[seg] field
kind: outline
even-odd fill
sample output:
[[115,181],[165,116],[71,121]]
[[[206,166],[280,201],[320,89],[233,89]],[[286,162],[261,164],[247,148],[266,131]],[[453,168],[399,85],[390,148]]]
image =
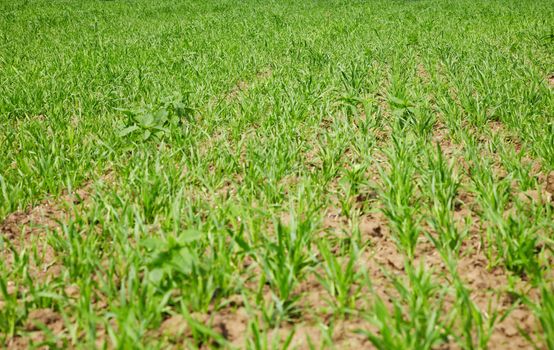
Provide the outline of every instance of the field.
[[115,349],[161,348],[212,349],[554,349],[554,3],[550,0],[282,0],[188,0],[24,0],[0,1],[0,346],[12,349],[40,348]]

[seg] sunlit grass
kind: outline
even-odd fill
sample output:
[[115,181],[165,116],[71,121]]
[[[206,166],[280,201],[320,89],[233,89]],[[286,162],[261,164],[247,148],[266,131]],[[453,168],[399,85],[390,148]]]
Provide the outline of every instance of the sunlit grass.
[[[486,348],[499,339],[553,349],[552,249],[554,228],[554,88],[549,78],[554,72],[552,3],[548,1],[296,1],[72,1],[18,1],[0,2],[0,259],[0,343],[6,347],[149,348],[342,348],[348,338],[382,349]],[[481,288],[471,280],[476,272],[502,284]],[[514,310],[530,315],[532,326],[511,318]],[[503,321],[517,329],[506,337]],[[181,327],[168,327],[176,319]]]

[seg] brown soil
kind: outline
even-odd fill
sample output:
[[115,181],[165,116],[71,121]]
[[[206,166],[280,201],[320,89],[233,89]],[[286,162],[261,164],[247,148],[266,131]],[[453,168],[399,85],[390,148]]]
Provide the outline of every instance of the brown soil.
[[[456,269],[469,291],[473,302],[483,313],[497,312],[501,317],[494,327],[489,344],[490,349],[522,349],[533,348],[521,333],[536,334],[539,325],[530,310],[517,302],[514,297],[515,292],[526,295],[532,299],[537,299],[537,291],[524,279],[515,279],[515,283],[509,288],[510,273],[501,266],[490,267],[483,235],[486,227],[479,214],[474,194],[463,187],[457,197],[454,219],[456,226],[462,230],[468,225],[468,234],[463,242]],[[388,221],[378,209],[374,193],[362,193],[353,199],[360,214],[356,224],[366,245],[357,266],[366,270],[372,283],[372,290],[364,289],[357,306],[359,310],[370,308],[376,295],[390,308],[398,295],[391,283],[391,276],[405,277],[405,257],[399,251],[389,229]],[[301,296],[300,303],[302,315],[296,322],[281,324],[277,329],[269,330],[269,338],[278,337],[283,340],[294,330],[292,346],[298,349],[308,349],[309,340],[317,346],[322,343],[324,338],[318,325],[335,326],[330,339],[337,348],[356,347],[366,349],[372,348],[366,337],[354,332],[361,329],[377,332],[376,327],[366,320],[353,315],[337,320],[330,312],[327,293],[312,273],[304,280],[296,290]],[[193,315],[195,319],[217,331],[232,344],[239,347],[244,346],[250,316],[241,301],[232,301],[229,306],[206,315]],[[421,237],[417,247],[414,265],[423,264],[440,285],[451,285],[452,281],[448,279],[448,269],[439,253],[427,238]],[[468,174],[469,166],[462,156],[463,147],[452,140],[447,127],[439,121],[433,130],[432,141],[440,146],[443,153],[447,158],[456,160],[456,171],[460,174]],[[354,229],[351,219],[341,216],[340,210],[335,207],[327,210],[322,219],[322,231],[319,237],[331,241],[347,237]],[[164,335],[173,339],[190,340],[191,332],[184,317],[177,315],[166,319],[155,336]],[[490,122],[489,127],[493,133],[500,133],[520,151],[522,147],[518,140],[511,135],[500,122]],[[317,168],[321,166],[316,144],[306,152],[306,162]],[[554,172],[550,172],[543,181],[545,193],[554,195]],[[234,98],[241,92],[249,88],[247,83],[239,82],[230,94]],[[430,75],[421,64],[417,69],[418,76],[425,81],[430,80]],[[541,195],[531,191],[516,194],[534,200]],[[333,126],[329,119],[322,119],[321,130],[330,130]],[[448,296],[444,307],[446,313],[452,306],[453,296]],[[289,213],[284,213],[280,220],[287,226],[290,222]],[[366,176],[373,180],[379,179],[374,168]],[[386,99],[380,99],[382,112],[387,115]],[[440,349],[457,349],[457,345],[453,341]],[[232,191],[232,187],[226,184],[223,188],[226,193]],[[269,291],[266,287],[264,298],[269,299]],[[548,82],[554,86],[554,76]],[[429,233],[434,234],[429,227],[424,227]],[[245,264],[251,267],[255,262]],[[336,181],[331,187],[336,188]],[[504,171],[500,166],[498,172]]]
[[[45,244],[47,233],[58,228],[58,222],[70,219],[72,207],[81,203],[89,196],[87,190],[81,190],[73,196],[64,196],[58,200],[46,200],[35,206],[24,211],[15,212],[7,216],[0,226],[0,231],[4,236],[14,247],[17,251],[21,251],[25,247],[32,247],[34,242],[38,242],[37,247],[42,261],[35,261],[31,266],[30,272],[31,276],[43,280],[51,277],[56,276],[60,273],[60,267],[56,262],[56,258],[53,249],[49,245]],[[9,267],[12,263],[13,256],[10,251],[5,251],[4,258]]]
[[[77,211],[82,211],[90,202],[93,191],[93,182],[86,182],[84,186],[70,193],[65,193],[56,199],[45,199],[37,205],[26,210],[18,211],[8,215],[0,225],[0,233],[17,253],[35,246],[38,253],[38,259],[34,259],[34,253],[30,258],[28,274],[36,284],[45,283],[58,277],[61,273],[63,267],[54,249],[45,242],[48,233],[59,229],[59,222],[66,222],[72,218]],[[44,326],[56,335],[66,331],[64,322],[60,314],[50,309],[36,309],[30,311],[24,329],[26,335],[18,336],[8,340],[6,345],[11,349],[28,349],[31,343],[40,343],[45,341],[48,335],[43,331]],[[14,263],[12,250],[4,249],[0,254],[0,258],[7,264],[8,268]],[[76,299],[79,295],[79,289],[72,284],[64,288],[64,292],[67,297]],[[18,288],[13,281],[7,281],[9,295],[15,294],[19,296],[24,291]],[[100,179],[100,182],[113,180],[113,176],[109,173]],[[1,294],[0,296],[0,308],[4,305]]]
[[[22,211],[17,211],[8,215],[0,224],[0,232],[9,243],[18,251],[32,246],[36,241],[41,261],[36,261],[31,265],[30,276],[38,281],[44,281],[49,278],[56,276],[60,273],[61,267],[57,262],[55,254],[51,246],[45,243],[47,233],[59,229],[59,222],[66,222],[72,218],[77,211],[82,211],[90,202],[90,198],[93,193],[93,182],[87,182],[80,188],[70,193],[65,192],[57,199],[50,198],[44,200],[37,205]],[[2,258],[7,262],[8,266],[12,263],[13,256],[10,251],[4,250]],[[113,182],[113,177],[110,172],[100,178],[99,182]]]
[[[537,299],[537,292],[525,280],[518,280],[512,289],[508,289],[509,274],[501,265],[491,268],[483,238],[485,224],[479,215],[474,194],[463,187],[458,195],[454,219],[457,227],[462,228],[469,224],[468,234],[463,243],[457,266],[457,271],[469,290],[473,302],[484,312],[491,307],[505,317],[494,328],[489,345],[490,349],[524,349],[531,348],[521,332],[535,335],[538,325],[530,309],[514,303],[514,291]],[[362,293],[356,304],[359,310],[370,308],[377,295],[390,310],[398,295],[392,284],[391,277],[405,278],[405,257],[399,250],[390,231],[388,221],[379,209],[377,194],[371,191],[355,194],[353,200],[360,215],[354,219],[343,217],[337,207],[328,208],[322,219],[320,237],[332,241],[349,236],[355,228],[359,229],[364,246],[357,267],[366,271],[371,281],[371,290],[361,286]],[[329,312],[327,293],[312,273],[296,289],[301,297],[299,304],[303,315],[297,320],[267,331],[269,338],[278,337],[283,340],[294,330],[292,348],[308,349],[309,340],[318,347],[325,338],[319,325],[332,326],[331,339],[336,348],[357,347],[363,349],[372,348],[366,337],[355,332],[361,329],[377,332],[377,328],[368,321],[355,314],[342,318],[337,318]],[[86,205],[92,193],[92,183],[73,193],[64,195],[57,200],[49,199],[32,208],[9,215],[0,226],[0,231],[17,250],[44,240],[48,231],[58,229],[58,221],[69,221],[74,211]],[[234,346],[241,347],[245,344],[250,319],[257,316],[249,314],[241,296],[228,297],[226,306],[205,314],[192,314],[191,318],[219,333]],[[30,341],[43,341],[46,335],[38,325],[44,325],[56,334],[65,332],[63,317],[52,309],[37,309],[30,312],[24,328],[29,337],[14,337],[6,343],[9,348],[27,348]],[[444,261],[431,242],[422,236],[417,246],[414,265],[423,264],[439,285],[451,285]],[[169,338],[173,344],[186,344],[191,341],[192,329],[183,315],[173,315],[163,320],[158,330],[152,332],[148,336]],[[439,122],[433,130],[432,141],[440,146],[446,158],[457,160],[459,173],[467,173],[468,167],[460,156],[463,147],[453,142],[445,125]],[[59,275],[61,267],[52,248],[46,244],[39,244],[43,260],[32,265],[30,275],[40,281]],[[554,172],[549,172],[542,183],[551,200],[554,196]],[[215,195],[230,196],[236,193],[233,182],[225,182]],[[240,81],[227,97],[232,100],[253,84]],[[317,167],[319,162],[317,153],[311,149],[305,157]],[[69,286],[64,290],[68,296],[76,296],[80,293],[76,286]],[[377,171],[374,167],[365,175],[373,181],[378,179]],[[500,123],[491,123],[490,128],[495,132],[504,132]],[[518,193],[533,200],[542,195],[532,192]],[[257,74],[257,79],[267,79],[272,71],[265,71]],[[422,79],[429,79],[429,74],[421,67],[418,72]],[[10,265],[13,257],[7,252],[2,258]],[[286,225],[291,222],[286,212],[280,220]],[[452,298],[446,299],[445,312],[452,306]],[[245,262],[245,268],[256,268],[255,262]],[[8,281],[8,289],[15,294],[13,283]],[[454,349],[458,346],[452,342],[444,347]],[[271,298],[267,289],[265,299]],[[430,227],[423,227],[432,235]],[[206,348],[211,344],[201,344]]]
[[552,171],[546,176],[545,187],[545,191],[551,195],[551,200],[554,200],[554,171]]
[[[41,329],[44,327],[48,328],[52,333],[57,335],[64,332],[65,328],[63,319],[60,314],[50,309],[36,309],[29,312],[27,320],[24,326],[24,330],[27,334],[23,337],[15,337],[11,339],[5,344],[8,349],[28,349],[33,344],[39,344],[48,340],[47,334]],[[48,346],[43,346],[39,349],[48,349]],[[62,343],[58,343],[57,346],[62,347]]]

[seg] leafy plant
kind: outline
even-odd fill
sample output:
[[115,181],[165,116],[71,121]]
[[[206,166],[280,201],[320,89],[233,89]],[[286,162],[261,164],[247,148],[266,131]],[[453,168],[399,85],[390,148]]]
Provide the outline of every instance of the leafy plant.
[[198,240],[202,236],[201,232],[194,230],[188,230],[181,233],[176,237],[170,235],[166,238],[160,237],[152,237],[144,240],[142,244],[148,253],[146,266],[148,269],[148,280],[157,286],[161,287],[168,286],[169,282],[182,280],[192,273],[194,265],[198,263],[198,260],[194,253],[189,247],[190,243]]
[[136,134],[140,135],[140,140],[145,141],[152,139],[159,139],[163,136],[170,133],[170,128],[191,120],[194,110],[188,106],[188,94],[186,99],[178,98],[166,98],[160,106],[144,105],[129,109],[117,109],[127,116],[124,127],[117,133],[121,137],[126,137],[130,135]]

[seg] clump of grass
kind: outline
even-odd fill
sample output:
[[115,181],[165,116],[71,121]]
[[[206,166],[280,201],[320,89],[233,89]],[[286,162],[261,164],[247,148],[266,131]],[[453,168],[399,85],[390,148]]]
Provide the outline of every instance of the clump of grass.
[[453,163],[447,164],[439,145],[435,151],[429,152],[427,156],[428,167],[428,171],[425,175],[423,181],[425,188],[425,192],[429,194],[430,199],[432,206],[429,215],[429,223],[436,233],[436,237],[429,235],[431,240],[436,241],[434,246],[458,252],[463,239],[464,233],[459,231],[453,219],[454,202],[460,186],[460,179],[454,174],[453,167]]
[[392,299],[392,306],[389,308],[380,297],[376,297],[372,318],[369,320],[378,327],[379,333],[375,334],[367,331],[361,331],[377,349],[385,349],[399,348],[408,349],[431,349],[445,342],[450,333],[451,321],[451,315],[444,315],[442,310],[446,288],[442,288],[433,281],[430,273],[421,266],[416,268],[410,262],[405,263],[408,281],[404,282],[396,278],[393,279],[394,288],[399,297]]
[[351,243],[347,252],[347,256],[344,257],[345,262],[333,254],[328,243],[323,241],[318,244],[319,252],[323,260],[323,273],[318,274],[319,281],[330,297],[330,303],[337,315],[344,315],[348,313],[355,313],[356,301],[359,296],[361,285],[356,283],[363,278],[362,272],[358,270],[356,265],[360,252],[356,244]]
[[414,145],[402,138],[395,136],[392,141],[392,147],[387,154],[390,166],[389,171],[382,174],[384,182],[383,187],[381,190],[385,205],[384,212],[391,224],[395,238],[399,245],[406,253],[410,259],[414,256],[415,249],[420,233],[419,220],[416,214],[418,211],[418,202],[414,198],[416,187],[414,182],[415,174],[415,166],[413,157]]

